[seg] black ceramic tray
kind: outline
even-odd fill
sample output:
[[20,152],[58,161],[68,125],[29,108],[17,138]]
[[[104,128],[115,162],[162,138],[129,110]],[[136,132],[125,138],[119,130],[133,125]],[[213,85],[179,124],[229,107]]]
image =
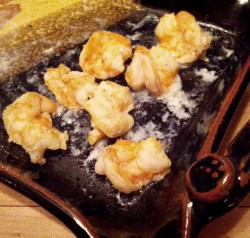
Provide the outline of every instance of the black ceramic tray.
[[[205,1],[199,6],[194,0],[192,5],[180,1],[183,5],[168,4],[151,7],[148,1],[144,11],[136,12],[120,22],[112,26],[108,30],[117,32],[131,39],[133,46],[140,44],[149,47],[157,43],[154,32],[160,16],[168,11],[188,9],[200,20],[200,25],[213,35],[213,41],[204,61],[200,59],[180,69],[175,93],[165,98],[157,99],[152,97],[146,92],[133,93],[136,106],[132,113],[135,119],[135,125],[130,133],[123,138],[142,139],[151,135],[157,137],[164,145],[166,151],[172,162],[172,171],[163,181],[152,183],[139,191],[126,195],[116,191],[107,179],[94,173],[95,153],[101,148],[93,148],[87,142],[87,133],[90,129],[90,119],[87,113],[83,111],[77,112],[65,109],[62,113],[53,118],[53,124],[62,131],[68,130],[70,138],[67,151],[46,151],[47,164],[40,166],[32,164],[28,156],[21,147],[7,142],[8,138],[1,119],[0,124],[0,179],[35,200],[61,219],[79,237],[195,237],[203,226],[217,216],[221,215],[237,205],[249,192],[249,184],[247,175],[249,164],[249,145],[244,145],[243,141],[249,141],[249,124],[228,150],[228,154],[218,154],[217,152],[222,136],[235,109],[249,82],[247,71],[249,67],[249,26],[247,20],[248,5],[226,4],[225,6],[236,15],[228,22],[227,13],[219,17],[212,15],[215,5]],[[27,72],[12,78],[0,85],[0,113],[2,118],[3,109],[26,91],[36,91],[55,100],[52,94],[44,85],[43,76],[48,67],[56,67],[62,62],[74,70],[80,70],[78,60],[82,44],[60,55],[45,61]],[[211,179],[208,174],[203,175],[203,167],[208,167],[217,172],[218,168],[222,168],[216,179]],[[37,177],[32,180],[25,178],[22,174],[30,170]],[[126,86],[123,74],[112,80]],[[246,183],[241,185],[237,175],[245,175]],[[242,155],[237,154],[239,145],[247,151]],[[100,147],[114,142],[114,140],[106,140]],[[226,176],[228,179],[226,185],[220,183]],[[197,182],[197,176],[205,179]],[[177,89],[182,84],[181,94]],[[220,106],[225,109],[219,112]]]

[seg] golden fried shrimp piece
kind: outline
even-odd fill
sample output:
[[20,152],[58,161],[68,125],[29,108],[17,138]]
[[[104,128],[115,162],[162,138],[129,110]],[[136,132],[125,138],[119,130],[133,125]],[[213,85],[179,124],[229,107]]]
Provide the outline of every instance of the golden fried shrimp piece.
[[66,143],[68,139],[68,135],[67,132],[62,133],[56,129],[52,127],[52,120],[49,114],[55,113],[57,109],[57,105],[51,100],[37,93],[33,92],[29,92],[24,94],[15,101],[4,110],[3,115],[3,121],[7,132],[9,136],[9,142],[13,142],[22,146],[30,156],[33,163],[43,164],[47,161],[43,156],[46,149],[54,150],[61,149],[65,150],[67,146]]
[[178,26],[181,32],[185,39],[197,48],[198,52],[202,52],[202,51],[207,49],[211,46],[210,45],[212,39],[212,36],[206,32],[202,30],[202,29],[198,24],[196,21],[195,17],[189,13],[185,11],[181,11],[176,15],[176,19],[178,23]]
[[124,63],[126,60],[132,56],[132,51],[131,44],[130,40],[121,35],[112,32],[104,31],[96,32],[89,38],[87,43],[84,47],[80,55],[79,63],[84,72],[88,73],[99,79],[106,80],[104,79],[112,78],[118,75],[123,72],[125,68]]
[[153,136],[147,139],[140,142],[135,142],[127,140],[119,140],[114,144],[106,147],[97,161],[95,165],[95,172],[100,175],[106,175],[116,189],[120,190],[119,191],[127,194],[140,189],[144,186],[148,184],[153,181],[158,181],[164,178],[166,174],[170,173],[171,162],[165,153],[160,142],[156,140]]
[[[150,51],[145,47],[140,45],[137,45],[133,57],[133,58],[130,64],[127,68],[125,75],[125,79],[128,84],[132,89],[137,91],[143,89],[148,84],[149,84],[149,91],[154,94],[158,94],[160,91],[159,78],[154,64],[150,55]],[[149,82],[153,82],[151,83],[147,83]]]
[[176,75],[178,72],[179,66],[176,60],[174,59],[169,51],[163,48],[159,45],[155,46],[153,46],[150,50],[150,55],[153,61],[161,83],[164,93],[166,90],[166,88],[170,86],[174,80]]
[[93,145],[105,135],[110,138],[118,137],[124,134],[130,130],[134,123],[134,118],[127,113],[134,108],[133,99],[128,87],[125,87],[110,81],[102,81],[94,93],[94,96],[85,103],[84,107],[90,114],[92,118],[91,124],[95,129],[89,133],[89,137],[88,139],[89,143]]
[[125,74],[125,78],[128,84],[131,88],[135,90],[139,90],[145,87],[154,95],[158,96],[164,93],[167,89],[172,83],[178,71],[178,63],[167,50],[159,46],[153,46],[150,50],[143,46],[138,45],[136,48],[131,64],[129,65]]
[[84,103],[93,95],[93,93],[97,86],[95,82],[95,78],[87,73],[83,72],[74,71],[70,71],[70,69],[63,64],[60,64],[58,68],[52,68],[48,69],[44,76],[46,86],[54,93],[58,102],[65,107],[69,109],[75,109],[77,110],[83,108]]
[[180,11],[176,16],[172,13],[173,14],[166,14],[160,19],[159,23],[156,28],[155,33],[162,46],[171,52],[178,62],[183,63],[189,63],[197,59],[200,54],[205,50],[209,48],[211,41],[212,37],[208,33],[203,31],[196,21],[193,15],[185,11]]

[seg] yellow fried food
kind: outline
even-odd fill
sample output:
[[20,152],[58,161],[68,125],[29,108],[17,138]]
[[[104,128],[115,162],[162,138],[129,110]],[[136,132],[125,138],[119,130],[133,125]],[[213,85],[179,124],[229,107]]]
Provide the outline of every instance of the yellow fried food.
[[91,116],[91,123],[94,128],[89,134],[88,140],[90,144],[94,144],[105,135],[110,138],[118,137],[124,134],[130,130],[134,123],[134,120],[132,116],[127,113],[134,108],[133,98],[128,87],[125,87],[110,81],[102,81],[95,91],[93,97],[86,102],[84,106],[85,110],[89,112]]
[[159,23],[156,28],[155,33],[162,47],[163,47],[170,51],[177,61],[181,63],[189,63],[197,59],[200,54],[205,50],[209,48],[212,38],[207,32],[203,31],[196,21],[194,16],[189,13],[185,11],[181,11],[175,16],[173,12],[172,14],[166,14],[160,19]]
[[80,55],[79,63],[84,72],[88,73],[99,79],[106,80],[104,79],[112,78],[122,73],[125,69],[124,62],[132,56],[132,51],[131,44],[130,40],[121,35],[112,32],[104,31],[99,31],[101,32],[96,32],[91,36],[86,44],[83,49]]
[[131,64],[128,67],[125,76],[125,78],[128,84],[132,89],[137,90],[143,89],[145,86],[151,93],[151,94],[159,96],[159,95],[163,94],[172,83],[178,71],[178,63],[167,50],[158,45],[157,46],[153,46],[150,50],[143,46],[137,45]]
[[138,45],[135,50],[133,57],[133,58],[130,64],[127,68],[125,75],[125,79],[129,86],[134,90],[140,90],[144,88],[148,83],[149,80],[153,83],[149,84],[153,86],[148,89],[154,94],[156,94],[160,91],[159,78],[156,69],[156,68],[150,56],[150,52],[149,51],[146,47],[139,45]]
[[144,186],[148,184],[153,181],[157,181],[161,180],[170,172],[171,162],[165,153],[160,142],[156,140],[153,136],[147,139],[140,142],[136,142],[125,140],[119,140],[114,144],[106,147],[97,161],[95,165],[95,173],[102,175],[106,175],[116,189],[120,190],[119,191],[127,194],[140,189]]
[[72,71],[71,72],[69,68],[62,64],[60,64],[58,68],[52,68],[48,69],[44,76],[46,86],[54,93],[58,102],[65,107],[69,109],[75,109],[77,110],[83,108],[84,103],[91,97],[92,97],[93,93],[97,86],[95,82],[95,78],[87,73],[84,72]]
[[55,113],[57,109],[57,105],[51,100],[37,93],[33,92],[29,92],[24,94],[15,101],[4,110],[3,115],[3,121],[7,132],[9,136],[8,142],[13,142],[22,146],[30,156],[32,162],[37,163],[41,165],[45,163],[46,159],[43,157],[45,150],[49,149],[52,150],[63,149],[65,150],[67,146],[66,143],[68,139],[68,135],[67,132],[62,133],[56,129],[52,125],[52,120],[50,114]]
[[150,50],[150,55],[155,66],[159,77],[160,82],[164,92],[166,91],[166,88],[170,86],[174,80],[179,68],[179,66],[177,62],[172,56],[169,52],[170,51],[166,50],[159,45],[155,46],[153,46]]

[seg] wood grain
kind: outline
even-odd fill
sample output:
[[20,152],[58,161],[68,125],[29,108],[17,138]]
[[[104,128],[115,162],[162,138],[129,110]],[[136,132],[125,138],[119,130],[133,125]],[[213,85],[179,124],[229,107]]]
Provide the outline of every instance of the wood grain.
[[[0,182],[0,238],[4,238],[21,237],[30,238],[34,237],[39,238],[49,237],[72,238],[76,236],[61,222],[56,218],[37,204],[24,196],[3,184]],[[248,197],[240,206],[224,216],[215,220],[215,221],[205,227],[205,228],[201,233],[199,238],[246,238],[250,237],[250,228],[249,224],[250,218],[250,197]],[[226,146],[235,135],[250,118],[250,86],[249,84],[247,91],[242,100],[234,117],[229,129],[226,133],[223,142],[223,146]]]
[[248,208],[242,207],[240,207],[220,218],[216,220],[212,223],[208,225],[205,228],[202,232],[199,238],[212,238],[210,237],[217,238],[249,238],[250,236],[250,228],[249,224],[250,218],[250,210],[248,206]]

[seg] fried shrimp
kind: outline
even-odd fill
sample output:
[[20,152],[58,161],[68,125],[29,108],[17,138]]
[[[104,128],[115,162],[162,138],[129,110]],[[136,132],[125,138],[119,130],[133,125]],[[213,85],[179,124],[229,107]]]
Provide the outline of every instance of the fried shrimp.
[[125,74],[125,79],[128,84],[132,89],[137,90],[143,89],[145,86],[151,93],[151,94],[159,96],[159,95],[163,94],[172,83],[178,71],[178,64],[177,62],[168,51],[158,45],[157,46],[153,46],[150,50],[143,46],[138,45],[136,48],[131,64],[129,65]]
[[72,71],[71,72],[69,68],[62,64],[60,64],[58,68],[51,68],[45,73],[44,77],[46,86],[54,93],[58,102],[65,107],[69,109],[82,109],[85,102],[91,97],[92,97],[93,93],[97,86],[95,82],[95,78],[87,73],[84,72]]
[[7,132],[9,136],[8,142],[13,142],[22,146],[30,156],[32,162],[37,163],[41,165],[45,163],[46,159],[43,157],[45,150],[49,149],[52,150],[62,149],[65,150],[67,146],[66,143],[68,139],[68,135],[67,132],[62,133],[56,129],[52,125],[52,120],[50,114],[55,113],[57,109],[57,105],[51,100],[37,93],[33,92],[29,92],[24,94],[20,97],[14,102],[5,109],[3,113],[3,121]]
[[174,13],[171,14],[166,14],[160,19],[159,23],[156,28],[155,33],[159,41],[161,46],[169,50],[176,60],[181,63],[188,63],[192,62],[197,59],[200,54],[204,51],[209,48],[212,38],[207,32],[203,31],[196,21],[194,16],[189,13],[185,11],[180,11],[175,17]]
[[[134,90],[140,90],[146,87],[154,94],[158,94],[160,91],[159,78],[154,64],[150,55],[150,51],[145,47],[140,45],[138,45],[135,50],[133,58],[125,74],[125,79],[129,86]],[[147,82],[151,82],[151,84],[149,83]],[[147,86],[148,84],[149,88]]]
[[128,114],[134,107],[132,96],[128,87],[125,87],[110,81],[102,81],[94,93],[94,96],[85,103],[84,108],[90,113],[91,117],[91,125],[95,128],[89,134],[88,140],[90,144],[94,144],[104,136],[106,135],[107,137],[112,138],[118,137],[124,134],[130,130],[134,123],[134,120],[132,116]]
[[89,38],[87,43],[84,47],[80,55],[79,63],[84,72],[88,73],[99,79],[106,80],[104,79],[112,78],[122,73],[125,69],[124,62],[132,56],[132,51],[131,44],[130,40],[121,35],[112,32],[104,31],[96,32]]
[[165,92],[167,88],[171,85],[174,80],[179,68],[179,66],[177,62],[168,51],[161,47],[162,46],[156,45],[158,46],[153,46],[150,50],[150,55],[155,66],[158,74],[161,85],[163,89],[163,92]]
[[106,147],[97,161],[95,165],[95,172],[100,175],[106,175],[116,189],[120,190],[119,191],[127,194],[140,189],[144,186],[148,184],[153,181],[157,181],[161,180],[170,172],[171,162],[165,153],[160,142],[156,140],[153,136],[147,139],[140,142],[136,142],[125,140],[119,140],[114,144]]

